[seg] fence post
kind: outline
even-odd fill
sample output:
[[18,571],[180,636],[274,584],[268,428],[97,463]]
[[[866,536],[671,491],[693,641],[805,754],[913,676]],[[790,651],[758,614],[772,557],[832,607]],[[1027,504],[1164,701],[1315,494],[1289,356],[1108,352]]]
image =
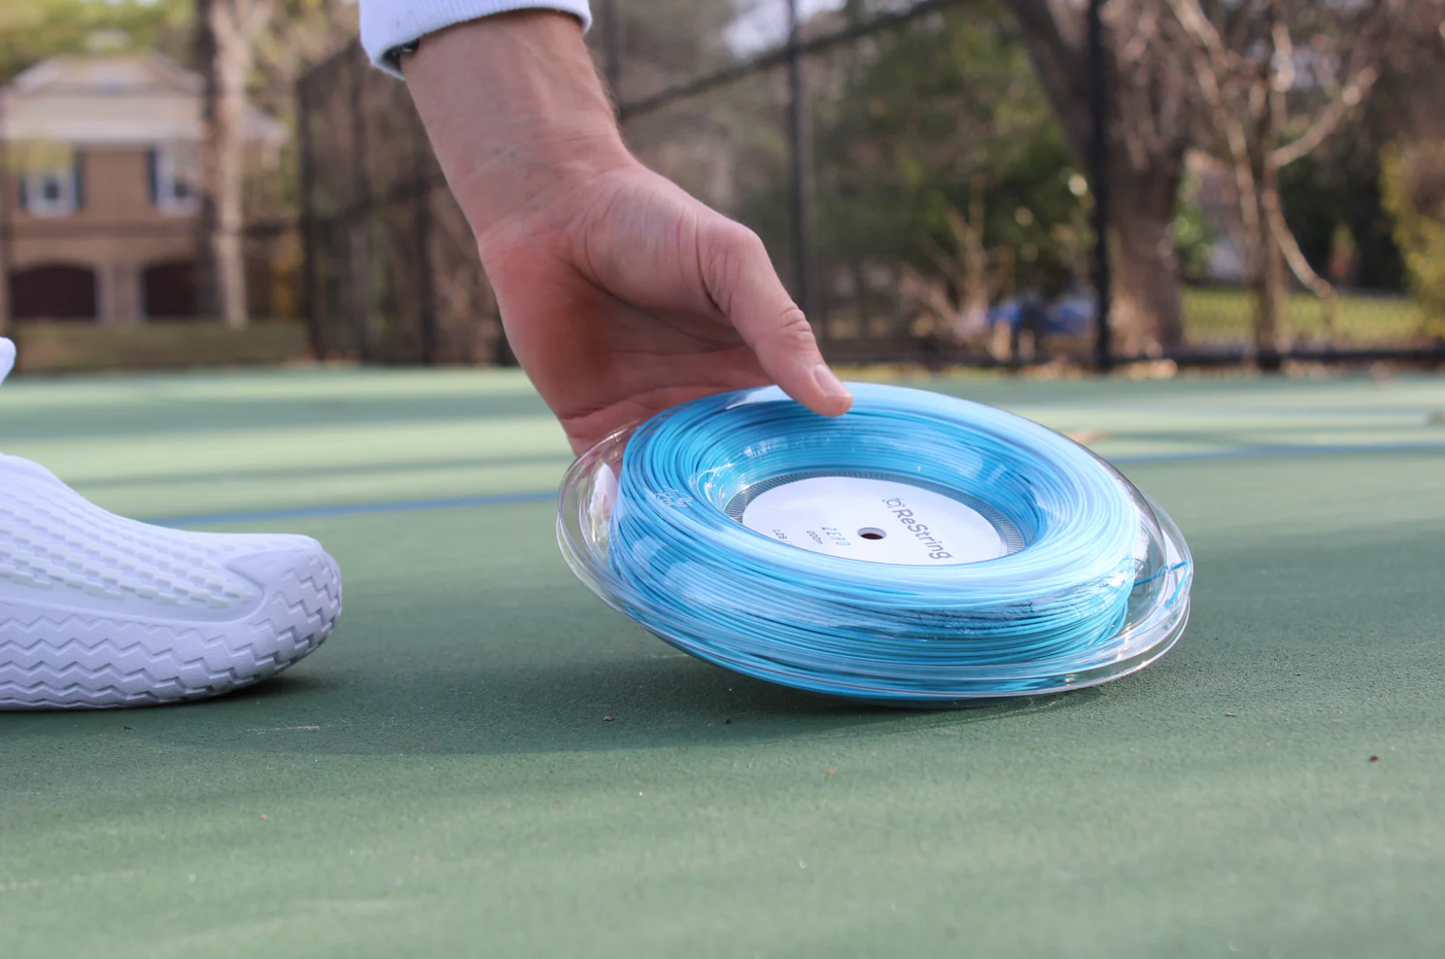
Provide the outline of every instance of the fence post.
[[788,0],[788,45],[789,127],[792,167],[795,286],[799,305],[814,327],[820,340],[827,341],[826,325],[818,313],[813,271],[813,174],[810,110],[804,67],[799,0]]
[[1103,38],[1102,7],[1105,0],[1089,0],[1087,19],[1087,42],[1091,136],[1089,155],[1089,174],[1094,194],[1093,227],[1095,235],[1094,280],[1096,300],[1096,365],[1101,372],[1108,372],[1113,366],[1111,323],[1111,266],[1108,236],[1110,224],[1109,209],[1111,198],[1109,183],[1108,105],[1109,101]]
[[317,360],[326,359],[327,351],[324,332],[319,310],[320,298],[317,291],[318,276],[316,259],[318,242],[314,210],[315,166],[311,136],[311,109],[307,87],[308,74],[297,81],[295,88],[299,155],[299,184],[301,197],[300,228],[302,247],[302,311],[312,352]]
[[13,262],[12,249],[12,203],[15,189],[6,137],[6,120],[4,110],[3,88],[0,88],[0,336],[15,336],[13,299],[14,285],[12,278]]
[[416,291],[422,341],[423,364],[427,366],[436,365],[438,350],[438,328],[431,254],[432,213],[431,206],[432,193],[427,174],[427,160],[429,153],[429,141],[418,114],[412,113],[415,119],[413,128],[414,164],[413,197],[415,238],[418,250],[419,285]]
[[366,123],[362,92],[369,65],[358,44],[352,46],[350,54],[350,102],[352,145],[352,200],[343,221],[347,229],[347,277],[351,310],[350,322],[358,332],[357,341],[360,358],[366,362],[374,361],[369,255],[372,206],[372,198],[367,162]]

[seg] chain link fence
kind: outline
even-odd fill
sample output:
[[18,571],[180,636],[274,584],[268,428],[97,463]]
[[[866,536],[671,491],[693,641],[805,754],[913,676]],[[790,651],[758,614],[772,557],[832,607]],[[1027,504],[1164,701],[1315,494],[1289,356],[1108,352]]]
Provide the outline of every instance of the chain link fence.
[[303,309],[314,354],[322,357],[405,364],[459,363],[484,365],[509,361],[494,300],[484,278],[467,223],[449,193],[404,85],[372,69],[359,49],[351,46],[309,73],[299,85],[298,110],[302,202],[301,231],[306,252],[303,275]]
[[[1090,189],[1121,158],[1102,147],[1081,158],[1068,145],[1006,4],[992,0],[751,0],[707,5],[684,0],[594,0],[597,22],[588,39],[614,95],[628,144],[643,162],[761,234],[792,294],[812,320],[826,355],[835,362],[914,362],[986,366],[1131,360],[1099,323],[1100,288],[1108,316],[1109,249],[1096,242],[1103,212]],[[304,259],[301,308],[314,354],[375,363],[510,363],[497,309],[464,218],[449,194],[403,84],[372,69],[354,46],[309,72],[297,87]],[[1264,358],[1254,338],[1254,296],[1230,226],[1229,178],[1208,164],[1191,164],[1172,234],[1184,275],[1181,342],[1169,357],[1198,364],[1295,359],[1442,359],[1439,320],[1399,291],[1349,291],[1362,254],[1342,241],[1312,253],[1339,282],[1344,294],[1329,305],[1300,290],[1284,304],[1277,348]]]

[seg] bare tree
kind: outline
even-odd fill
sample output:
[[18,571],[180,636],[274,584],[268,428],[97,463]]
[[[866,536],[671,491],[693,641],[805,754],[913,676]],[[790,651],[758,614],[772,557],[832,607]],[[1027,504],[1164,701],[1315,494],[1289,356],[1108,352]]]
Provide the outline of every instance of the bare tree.
[[[1109,171],[1113,236],[1109,238],[1116,255],[1112,313],[1118,347],[1124,352],[1157,353],[1177,347],[1182,339],[1180,269],[1174,247],[1172,225],[1186,153],[1193,141],[1198,97],[1187,71],[1179,69],[1179,55],[1188,40],[1161,0],[1111,0],[1105,7],[1105,75],[1110,93],[1109,134],[1114,160]],[[1088,155],[1091,137],[1090,102],[1092,80],[1086,52],[1086,0],[1015,0],[1011,5],[1042,81],[1075,153],[1082,159]]]
[[[976,174],[971,178],[967,210],[963,212],[949,204],[942,212],[950,234],[951,248],[947,249],[930,238],[925,238],[925,249],[937,272],[937,281],[931,285],[928,306],[947,337],[957,344],[975,344],[986,331],[989,305],[1000,284],[995,270],[991,268],[991,256],[984,244],[986,197],[989,184],[985,176]],[[957,305],[951,291],[956,291]],[[916,280],[913,288],[920,289]]]
[[244,327],[248,320],[245,259],[243,244],[244,211],[243,200],[245,154],[246,85],[255,61],[256,39],[269,22],[276,0],[196,0],[197,52],[205,80],[203,113],[202,168],[203,172],[201,226],[209,303],[231,327]]
[[[1213,134],[1211,148],[1233,171],[1243,229],[1243,257],[1256,286],[1255,349],[1266,354],[1279,348],[1288,316],[1289,272],[1326,303],[1327,316],[1333,318],[1335,292],[1331,284],[1311,267],[1287,224],[1280,198],[1280,169],[1309,155],[1328,139],[1367,98],[1381,75],[1377,64],[1384,51],[1391,16],[1413,0],[1360,0],[1354,3],[1320,4],[1311,0],[1258,0],[1230,5],[1189,0],[1168,0],[1169,6],[1189,38],[1188,61]],[[1291,116],[1291,101],[1306,100],[1310,109],[1297,119]]]
[[990,303],[1000,294],[1012,291],[1016,261],[1016,250],[1007,244],[988,248],[983,244],[987,193],[991,184],[984,174],[972,176],[966,212],[949,204],[942,212],[951,240],[947,247],[930,238],[924,240],[925,252],[934,269],[929,272],[904,264],[899,277],[899,289],[904,306],[914,314],[911,326],[914,336],[930,336],[949,345],[971,349],[984,348],[998,360],[1006,360],[1025,344],[1031,356],[1039,330],[1015,328],[1014,324],[1002,322],[989,325]]

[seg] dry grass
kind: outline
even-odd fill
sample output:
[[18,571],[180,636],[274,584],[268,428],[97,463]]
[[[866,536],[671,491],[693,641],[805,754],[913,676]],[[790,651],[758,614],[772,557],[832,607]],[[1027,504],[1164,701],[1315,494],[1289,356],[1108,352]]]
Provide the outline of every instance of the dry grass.
[[19,369],[26,373],[74,372],[131,369],[151,369],[243,365],[272,365],[305,360],[309,355],[304,326],[294,322],[258,322],[239,332],[214,321],[158,322],[129,326],[97,326],[83,323],[52,321],[26,321],[10,331],[19,346]]
[[[1415,302],[1403,297],[1340,296],[1334,332],[1329,329],[1322,302],[1310,294],[1296,293],[1290,299],[1289,317],[1282,330],[1286,339],[1296,342],[1332,342],[1336,345],[1357,347],[1409,345],[1419,343],[1425,335],[1425,314]],[[1186,342],[1196,345],[1234,344],[1251,341],[1255,301],[1247,290],[1195,288],[1184,291],[1184,321]]]

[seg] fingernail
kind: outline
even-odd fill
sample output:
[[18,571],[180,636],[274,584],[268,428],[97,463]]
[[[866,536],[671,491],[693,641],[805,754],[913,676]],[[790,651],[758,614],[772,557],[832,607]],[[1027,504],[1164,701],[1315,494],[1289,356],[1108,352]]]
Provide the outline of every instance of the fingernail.
[[852,398],[852,394],[836,376],[826,364],[818,364],[814,369],[815,380],[824,394],[834,397]]

